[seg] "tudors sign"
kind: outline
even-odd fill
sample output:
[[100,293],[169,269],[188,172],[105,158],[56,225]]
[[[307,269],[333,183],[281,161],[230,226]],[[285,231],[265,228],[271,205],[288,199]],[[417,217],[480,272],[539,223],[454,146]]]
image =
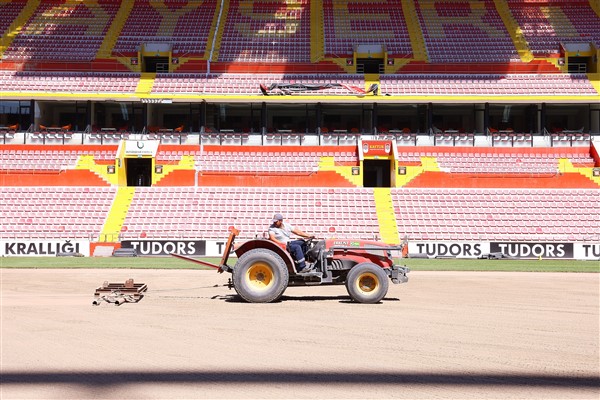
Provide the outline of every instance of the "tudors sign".
[[574,248],[573,243],[552,243],[520,242],[516,243],[510,242],[490,242],[490,253],[500,252],[510,257],[521,258],[536,258],[540,257],[545,258],[567,258],[569,259],[574,257]]
[[172,253],[189,256],[206,256],[206,242],[203,240],[138,240],[134,241],[122,241],[121,246],[123,248],[134,248],[139,256],[160,256],[169,255]]
[[600,243],[562,242],[463,242],[439,241],[415,242],[409,241],[408,245],[410,254],[424,254],[431,258],[440,257],[473,258],[485,257],[488,253],[501,253],[509,257],[518,258],[532,258],[565,259],[592,260],[600,260]]
[[2,240],[0,243],[0,256],[56,256],[62,253],[78,253],[84,256],[89,256],[90,244],[88,240]]
[[409,253],[413,253],[426,254],[429,258],[442,257],[471,258],[477,258],[490,252],[489,247],[489,243],[481,242],[409,242]]

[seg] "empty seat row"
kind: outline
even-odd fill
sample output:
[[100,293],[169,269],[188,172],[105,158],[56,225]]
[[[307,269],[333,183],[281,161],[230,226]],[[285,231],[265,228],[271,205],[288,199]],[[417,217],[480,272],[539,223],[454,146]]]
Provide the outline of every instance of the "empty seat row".
[[[163,238],[168,237],[222,239],[232,225],[242,230],[241,238],[248,239],[262,234],[267,228],[274,213],[281,212],[286,219],[318,237],[353,238],[372,239],[381,235],[373,188],[221,187],[137,187],[121,231],[122,238]],[[596,189],[456,189],[434,188],[392,188],[391,193],[398,234],[411,240],[467,240],[582,241],[600,239],[600,212],[600,191]],[[116,187],[0,187],[0,195],[6,204],[19,204],[6,210],[0,223],[0,238],[31,237],[59,238],[92,237],[101,232],[116,194]]]

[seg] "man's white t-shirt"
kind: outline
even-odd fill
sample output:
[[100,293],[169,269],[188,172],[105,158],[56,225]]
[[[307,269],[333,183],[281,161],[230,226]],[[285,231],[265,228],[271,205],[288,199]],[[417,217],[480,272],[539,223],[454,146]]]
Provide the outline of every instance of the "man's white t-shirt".
[[280,229],[274,225],[269,226],[269,233],[274,235],[275,239],[286,244],[293,239],[291,237],[293,231],[295,227],[283,221]]

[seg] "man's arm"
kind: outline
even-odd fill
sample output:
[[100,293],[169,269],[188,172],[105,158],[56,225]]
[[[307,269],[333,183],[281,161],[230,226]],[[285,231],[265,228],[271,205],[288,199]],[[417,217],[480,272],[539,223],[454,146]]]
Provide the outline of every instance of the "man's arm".
[[297,228],[295,228],[292,232],[297,235],[304,238],[310,238],[313,236],[311,235],[310,235]]

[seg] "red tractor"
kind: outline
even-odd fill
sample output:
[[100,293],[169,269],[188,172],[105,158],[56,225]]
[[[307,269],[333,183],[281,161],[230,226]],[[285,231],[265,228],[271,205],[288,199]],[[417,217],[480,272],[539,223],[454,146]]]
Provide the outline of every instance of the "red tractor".
[[[230,272],[233,276],[228,282],[245,301],[256,303],[278,301],[288,286],[334,285],[345,284],[349,295],[355,301],[362,303],[377,303],[387,294],[390,279],[395,284],[407,282],[409,267],[394,265],[392,251],[401,251],[403,246],[390,246],[378,241],[329,239],[325,240],[307,239],[306,261],[314,266],[310,272],[298,273],[295,262],[287,251],[272,241],[265,239],[255,239],[243,242],[238,246],[234,246],[234,241],[239,232],[236,228],[232,228],[220,265],[213,264],[200,260],[174,254],[174,256],[215,268],[220,272]],[[232,248],[239,259],[234,266],[226,265]]]

